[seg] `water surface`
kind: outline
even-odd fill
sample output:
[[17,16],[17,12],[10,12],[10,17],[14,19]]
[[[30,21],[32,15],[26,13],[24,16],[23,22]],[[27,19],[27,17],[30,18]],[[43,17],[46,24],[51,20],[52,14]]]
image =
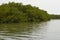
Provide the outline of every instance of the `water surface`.
[[51,21],[40,23],[28,23],[14,24],[0,24],[0,40],[60,40],[60,20],[51,20]]

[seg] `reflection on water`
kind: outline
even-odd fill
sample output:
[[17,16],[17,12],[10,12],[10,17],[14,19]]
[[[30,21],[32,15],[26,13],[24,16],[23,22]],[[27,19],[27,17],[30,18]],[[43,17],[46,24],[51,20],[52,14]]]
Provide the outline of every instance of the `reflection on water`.
[[0,24],[0,40],[60,40],[60,20],[51,20],[51,21],[40,23],[28,23],[14,24]]
[[19,24],[0,24],[0,40],[39,40],[43,38],[44,36],[42,35],[46,33],[46,31],[47,28],[46,27],[47,23],[40,23],[42,24],[34,23],[23,23]]

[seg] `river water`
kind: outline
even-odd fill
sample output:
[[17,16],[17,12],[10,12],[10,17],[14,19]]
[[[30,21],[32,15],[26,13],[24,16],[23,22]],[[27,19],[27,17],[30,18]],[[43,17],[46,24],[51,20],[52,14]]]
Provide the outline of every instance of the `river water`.
[[14,25],[16,24],[10,24],[12,25],[8,24],[0,24],[0,40],[60,40],[60,20],[52,20],[50,21],[37,24],[39,23],[34,23],[36,24],[32,23],[22,24],[18,24]]

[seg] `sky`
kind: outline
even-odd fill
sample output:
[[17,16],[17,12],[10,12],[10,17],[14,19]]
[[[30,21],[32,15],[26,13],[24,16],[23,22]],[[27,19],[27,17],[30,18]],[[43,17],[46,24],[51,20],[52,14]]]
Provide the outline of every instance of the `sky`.
[[41,9],[45,10],[50,14],[60,14],[60,0],[0,0],[0,4],[4,3],[13,2],[17,2],[25,4],[31,4],[33,6],[39,7]]

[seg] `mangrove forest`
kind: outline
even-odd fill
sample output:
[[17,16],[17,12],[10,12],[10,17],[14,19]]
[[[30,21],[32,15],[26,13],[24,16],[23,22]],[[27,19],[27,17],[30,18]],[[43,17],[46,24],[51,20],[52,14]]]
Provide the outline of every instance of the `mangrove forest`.
[[5,3],[1,5],[0,6],[0,23],[14,23],[27,22],[39,22],[46,21],[50,20],[50,17],[47,11],[41,9],[35,6],[29,5],[31,4],[25,5],[24,5],[21,3],[9,2],[10,3]]

